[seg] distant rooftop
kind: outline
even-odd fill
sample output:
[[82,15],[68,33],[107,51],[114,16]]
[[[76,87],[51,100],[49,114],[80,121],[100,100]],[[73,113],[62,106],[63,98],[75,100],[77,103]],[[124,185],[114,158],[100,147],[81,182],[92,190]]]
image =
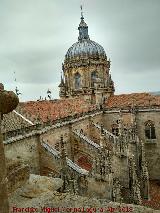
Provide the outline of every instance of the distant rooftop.
[[160,91],[155,91],[157,92],[150,92],[150,94],[158,96],[160,96]]
[[156,106],[160,107],[160,97],[156,95],[154,95],[150,93],[132,93],[130,94],[124,94],[111,96],[106,103],[106,107],[109,108],[125,108],[133,106],[133,105],[139,107],[145,107]]

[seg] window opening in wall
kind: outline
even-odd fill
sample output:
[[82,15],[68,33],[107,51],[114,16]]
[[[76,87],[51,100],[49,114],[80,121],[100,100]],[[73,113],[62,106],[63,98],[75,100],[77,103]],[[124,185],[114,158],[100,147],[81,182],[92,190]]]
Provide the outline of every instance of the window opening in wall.
[[81,75],[78,73],[76,73],[75,76],[75,89],[80,89],[81,87]]
[[119,129],[117,124],[113,124],[112,127],[112,134],[116,135],[117,137],[119,134]]
[[155,128],[154,123],[151,121],[147,121],[145,124],[145,137],[148,139],[156,139]]
[[95,71],[94,70],[91,74],[91,87],[94,87],[94,83],[95,83],[98,76],[98,73]]

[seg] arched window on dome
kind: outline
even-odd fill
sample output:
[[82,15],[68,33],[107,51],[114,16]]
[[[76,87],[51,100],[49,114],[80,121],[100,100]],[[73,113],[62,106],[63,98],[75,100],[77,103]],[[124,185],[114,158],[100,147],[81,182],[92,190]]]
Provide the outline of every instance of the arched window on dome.
[[75,89],[80,89],[81,87],[81,75],[78,73],[76,73],[75,76]]
[[154,122],[150,120],[148,120],[145,124],[145,137],[148,139],[156,139],[155,128]]
[[98,79],[98,75],[97,71],[93,71],[91,74],[91,87],[94,87],[94,82],[95,84],[97,77]]

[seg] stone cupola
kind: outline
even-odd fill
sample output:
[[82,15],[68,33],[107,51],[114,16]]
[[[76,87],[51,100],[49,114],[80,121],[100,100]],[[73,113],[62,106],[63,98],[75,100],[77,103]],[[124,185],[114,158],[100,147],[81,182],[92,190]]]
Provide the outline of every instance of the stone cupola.
[[64,78],[63,81],[64,84],[62,89],[62,79],[60,86],[60,97],[63,98],[79,96],[83,96],[85,99],[98,104],[102,104],[106,98],[113,94],[114,94],[114,84],[111,78],[110,71],[110,60],[108,60],[104,49],[101,45],[94,41],[90,39],[88,32],[88,26],[84,20],[83,13],[81,13],[81,18],[80,23],[78,28],[79,32],[78,41],[71,46],[68,50],[65,56],[63,67],[63,74]]

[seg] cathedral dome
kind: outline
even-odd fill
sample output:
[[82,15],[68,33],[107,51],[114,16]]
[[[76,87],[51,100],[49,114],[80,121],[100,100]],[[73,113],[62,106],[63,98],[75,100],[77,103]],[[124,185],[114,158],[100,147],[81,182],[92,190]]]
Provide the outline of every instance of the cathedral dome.
[[68,50],[65,56],[65,60],[70,61],[70,60],[74,60],[84,58],[100,58],[104,59],[106,58],[106,54],[103,47],[94,41],[90,40],[88,33],[88,27],[84,20],[84,18],[82,14],[81,21],[78,28],[79,32],[78,42],[74,43]]
[[66,54],[65,59],[70,59],[86,57],[88,58],[89,57],[100,57],[105,58],[106,56],[105,52],[103,47],[94,41],[93,41],[88,38],[89,39],[84,39],[80,40],[72,45],[68,50]]

